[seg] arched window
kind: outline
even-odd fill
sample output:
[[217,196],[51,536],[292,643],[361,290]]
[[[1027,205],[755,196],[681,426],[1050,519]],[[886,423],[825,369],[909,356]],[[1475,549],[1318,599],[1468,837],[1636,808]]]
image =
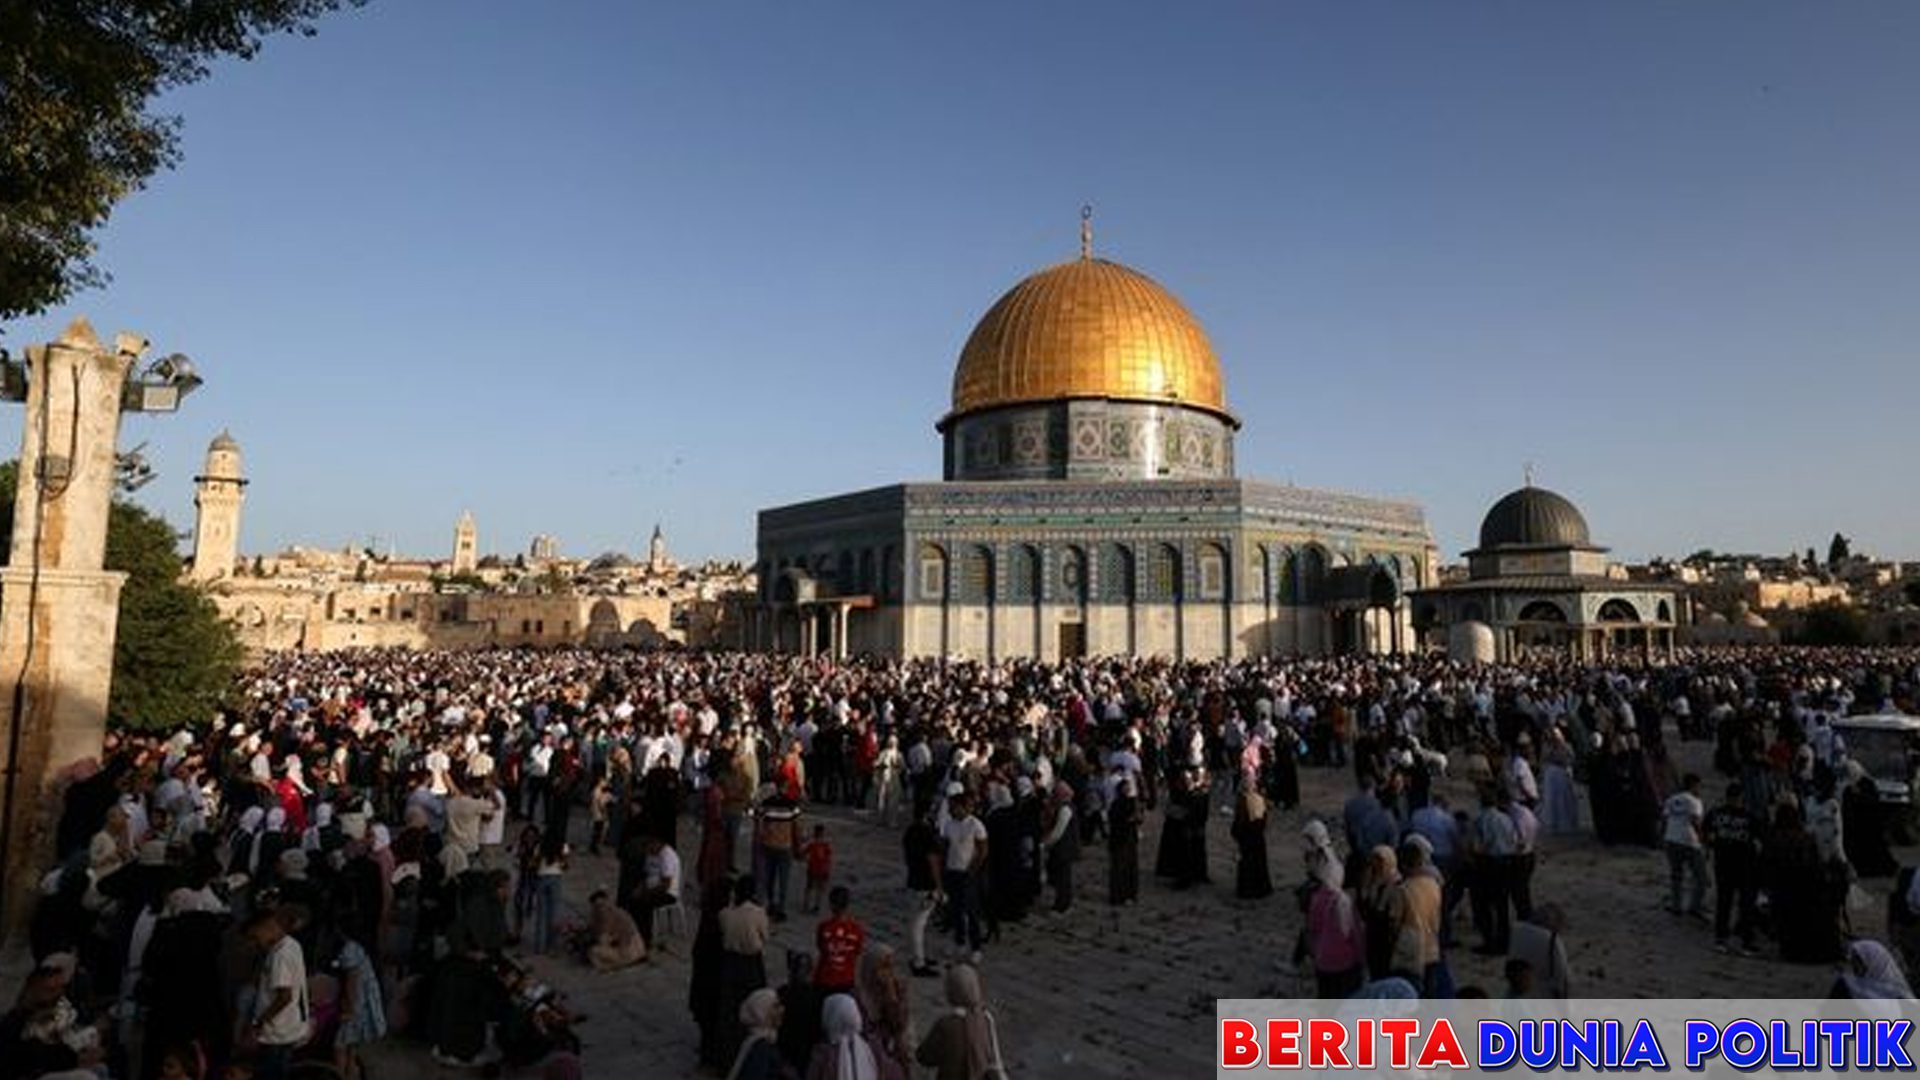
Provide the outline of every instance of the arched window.
[[1146,599],[1157,601],[1180,600],[1183,595],[1182,569],[1179,551],[1171,545],[1159,544],[1150,549],[1150,558],[1144,592]]
[[1323,584],[1330,562],[1330,556],[1325,549],[1316,544],[1311,544],[1300,550],[1297,589],[1297,603],[1313,604],[1319,601]]
[[1283,548],[1280,555],[1277,568],[1275,587],[1277,602],[1282,605],[1292,605],[1297,603],[1299,563],[1296,553],[1290,548]]
[[1639,612],[1631,603],[1623,599],[1615,598],[1604,602],[1599,609],[1598,618],[1604,622],[1640,622]]
[[1518,622],[1567,623],[1566,613],[1557,603],[1545,600],[1536,600],[1524,606],[1519,612]]
[[1128,548],[1118,544],[1107,544],[1101,550],[1100,581],[1100,595],[1104,601],[1119,603],[1131,603],[1136,595],[1135,562],[1133,554]]
[[993,562],[992,552],[986,546],[974,545],[965,549],[961,557],[956,593],[959,600],[966,603],[983,604],[991,602],[994,593]]
[[945,599],[947,592],[947,561],[945,552],[937,545],[927,544],[920,547],[918,584],[920,599],[934,601]]
[[1664,600],[1659,602],[1657,609],[1657,618],[1659,622],[1673,622],[1672,610],[1668,601]]
[[1008,585],[1009,601],[1016,603],[1036,603],[1040,598],[1041,557],[1038,549],[1031,545],[1022,544],[1015,546],[1010,554],[1008,572]]
[[1220,600],[1226,598],[1228,587],[1227,561],[1225,550],[1217,544],[1204,544],[1199,549],[1197,558],[1198,584],[1198,597],[1203,600]]
[[1269,570],[1270,550],[1264,545],[1256,545],[1248,562],[1248,572],[1246,580],[1247,598],[1264,601],[1271,597]]
[[1084,550],[1076,546],[1069,546],[1062,551],[1060,561],[1060,594],[1064,601],[1071,604],[1084,604],[1088,593],[1087,570],[1087,557]]

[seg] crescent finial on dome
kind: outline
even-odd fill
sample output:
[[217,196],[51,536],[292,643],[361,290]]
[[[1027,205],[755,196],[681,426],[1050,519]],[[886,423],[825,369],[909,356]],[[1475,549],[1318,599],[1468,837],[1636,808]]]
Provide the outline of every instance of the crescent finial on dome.
[[1093,213],[1093,206],[1089,203],[1081,206],[1080,245],[1080,258],[1084,260],[1092,260],[1092,251],[1093,235],[1091,221]]

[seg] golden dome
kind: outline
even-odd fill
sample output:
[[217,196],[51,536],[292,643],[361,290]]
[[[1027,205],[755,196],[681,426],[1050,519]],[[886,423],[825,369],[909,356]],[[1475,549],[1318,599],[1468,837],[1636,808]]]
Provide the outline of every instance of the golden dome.
[[1085,257],[1034,273],[1005,293],[976,325],[963,349],[954,375],[951,418],[967,413],[1008,404],[1075,398],[1103,398],[1176,403],[1217,413],[1228,419],[1220,367],[1202,327],[1171,293],[1143,274],[1113,262]]

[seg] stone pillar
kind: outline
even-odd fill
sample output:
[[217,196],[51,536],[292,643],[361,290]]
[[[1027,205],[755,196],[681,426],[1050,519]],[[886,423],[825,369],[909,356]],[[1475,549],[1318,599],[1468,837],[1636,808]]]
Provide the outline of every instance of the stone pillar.
[[817,612],[803,604],[795,609],[799,623],[799,647],[802,656],[811,659],[816,651],[815,645],[818,628]]
[[123,389],[130,366],[145,343],[123,339],[117,348],[104,348],[86,321],[77,319],[54,344],[29,350],[30,372],[10,563],[0,574],[0,704],[5,711],[7,736],[0,744],[9,813],[0,824],[6,831],[4,934],[11,936],[25,926],[34,885],[54,860],[53,840],[60,810],[61,785],[77,762],[98,757],[102,747],[123,574],[103,570],[107,525],[116,475],[116,449]]
[[836,606],[835,619],[835,657],[838,661],[847,659],[850,653],[849,631],[850,617],[850,606],[843,603]]

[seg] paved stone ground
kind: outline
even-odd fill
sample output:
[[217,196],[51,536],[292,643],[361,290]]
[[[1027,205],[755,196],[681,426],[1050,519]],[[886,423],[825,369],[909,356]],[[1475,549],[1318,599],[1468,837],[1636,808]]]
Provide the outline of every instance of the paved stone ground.
[[[1105,904],[1105,846],[1090,845],[1076,871],[1083,898],[1070,914],[1005,927],[1000,941],[989,947],[981,970],[1014,1076],[1021,1078],[1204,1076],[1211,1067],[1215,998],[1294,994],[1293,973],[1282,968],[1302,923],[1289,891],[1299,877],[1296,836],[1305,814],[1274,814],[1268,840],[1277,893],[1266,901],[1245,904],[1232,898],[1233,856],[1225,818],[1216,816],[1208,837],[1214,885],[1176,893],[1150,877],[1160,820],[1151,814],[1143,833],[1143,897],[1137,906],[1116,910]],[[1832,971],[1716,953],[1708,927],[1664,912],[1664,856],[1644,849],[1606,849],[1584,840],[1548,844],[1536,876],[1536,902],[1559,901],[1570,913],[1566,941],[1578,995],[1598,997],[1824,997]],[[534,958],[531,965],[589,1016],[582,1026],[587,1076],[694,1077],[696,1030],[685,1007],[688,939],[669,937],[654,963],[602,976],[565,960]],[[898,947],[904,964],[907,905],[897,830],[883,829],[848,810],[821,811],[835,844],[838,881],[854,889],[856,911],[875,937]],[[1348,792],[1348,771],[1303,770],[1304,805],[1335,815]],[[582,857],[568,876],[567,900],[578,917],[591,890],[613,884],[612,859]],[[813,918],[797,915],[776,930],[767,965],[776,983],[783,977],[785,948],[812,950]],[[1458,948],[1449,957],[1458,982],[1498,991],[1500,962]],[[435,1068],[412,1048],[394,1047],[381,1054],[372,1075],[432,1075]],[[913,979],[913,1015],[919,1032],[942,1007],[940,979]],[[1868,883],[1874,907],[1854,916],[1856,934],[1881,936],[1887,881]],[[943,960],[952,946],[928,943]],[[1462,904],[1460,935],[1471,944]]]

